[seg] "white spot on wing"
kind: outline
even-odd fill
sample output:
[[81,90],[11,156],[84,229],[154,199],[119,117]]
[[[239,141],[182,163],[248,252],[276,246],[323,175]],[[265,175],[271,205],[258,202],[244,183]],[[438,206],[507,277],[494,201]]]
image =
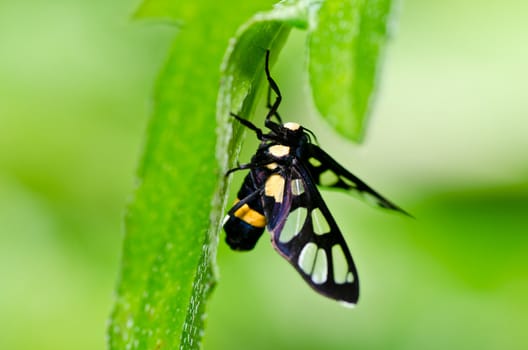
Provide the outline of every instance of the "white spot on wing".
[[332,248],[333,275],[334,282],[338,284],[342,284],[346,281],[348,269],[348,265],[342,248],[339,244],[335,244]]
[[335,173],[329,170],[327,170],[321,174],[319,180],[321,185],[324,186],[329,186],[333,185],[337,183],[339,179]]
[[303,207],[299,207],[290,213],[286,221],[281,233],[279,237],[279,242],[284,243],[289,241],[299,233],[303,226],[307,216],[307,209]]
[[321,164],[321,162],[315,158],[311,157],[313,158],[309,158],[309,160],[310,164],[311,164],[316,167],[319,167]]
[[350,272],[347,274],[346,281],[348,283],[352,283],[354,280],[354,274],[353,276],[352,272]]
[[326,282],[328,275],[328,265],[326,253],[323,249],[318,249],[317,254],[313,271],[311,278],[314,283],[319,284]]
[[357,188],[357,184],[347,178],[343,176],[341,176],[340,179],[347,185],[353,188]]
[[316,252],[317,252],[317,245],[314,243],[310,242],[305,245],[302,250],[299,256],[298,261],[298,266],[307,274],[311,274],[314,265]]
[[352,309],[356,307],[356,304],[347,302],[345,301],[340,301],[339,303],[343,306],[347,308],[348,308]]
[[321,235],[330,232],[330,227],[322,213],[319,208],[315,208],[311,213],[314,232],[317,234]]
[[295,179],[291,181],[292,194],[297,196],[302,194],[303,192],[304,194],[304,187],[301,179]]
[[380,201],[379,199],[370,193],[368,192],[361,192],[361,194],[366,203],[371,204],[369,205],[375,206],[379,205]]

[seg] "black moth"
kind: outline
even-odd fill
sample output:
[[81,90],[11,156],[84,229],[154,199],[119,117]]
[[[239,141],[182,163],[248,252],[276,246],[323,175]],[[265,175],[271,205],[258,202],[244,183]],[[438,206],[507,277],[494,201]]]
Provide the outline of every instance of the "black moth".
[[[315,291],[330,298],[349,304],[356,304],[359,296],[359,280],[353,260],[342,234],[319,192],[317,187],[342,189],[360,194],[381,207],[406,213],[384,198],[339,164],[312,141],[313,133],[295,122],[283,123],[278,111],[282,98],[277,84],[269,74],[269,49],[266,54],[265,72],[269,85],[267,106],[269,110],[266,116],[265,125],[270,131],[265,133],[247,120],[231,113],[240,123],[254,131],[261,142],[251,162],[229,170],[228,174],[238,170],[249,169],[249,173],[245,178],[242,186],[238,193],[236,202],[225,218],[223,227],[226,232],[226,241],[233,250],[252,250],[266,227],[271,234],[271,240],[274,247],[298,272]],[[276,95],[275,102],[271,104],[271,89]]]

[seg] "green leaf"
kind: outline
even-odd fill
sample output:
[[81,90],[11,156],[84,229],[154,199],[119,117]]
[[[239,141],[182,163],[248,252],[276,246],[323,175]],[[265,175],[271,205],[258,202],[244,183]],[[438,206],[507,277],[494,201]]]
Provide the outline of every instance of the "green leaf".
[[315,104],[322,115],[342,135],[356,141],[360,141],[364,133],[366,120],[372,104],[377,75],[383,50],[388,36],[388,28],[392,4],[392,0],[325,0],[311,22],[309,37],[310,58],[309,63],[310,80]]
[[[123,252],[121,276],[117,291],[117,297],[109,331],[110,349],[134,349],[176,348],[182,341],[182,329],[187,325],[185,336],[195,340],[201,326],[201,318],[185,323],[189,315],[197,315],[214,282],[209,255],[210,238],[207,233],[209,227],[211,198],[216,186],[214,148],[214,105],[218,75],[214,69],[221,56],[221,48],[210,45],[196,46],[193,40],[194,35],[215,36],[201,26],[192,26],[178,36],[170,57],[158,80],[153,114],[149,124],[144,152],[138,171],[138,186],[125,218],[125,238]],[[181,54],[179,47],[186,47],[186,55]]]
[[[235,140],[231,138],[231,122],[228,117],[230,111],[248,113],[253,109],[261,81],[265,48],[273,48],[275,57],[289,30],[283,23],[288,19],[300,23],[302,19],[293,17],[299,14],[288,7],[281,6],[270,12],[260,13],[251,18],[237,33],[224,57],[221,91],[218,96],[219,69],[226,45],[242,17],[247,19],[259,2],[252,2],[251,6],[237,4],[236,14],[228,4],[216,5],[160,2],[151,0],[144,3],[136,17],[154,16],[174,21],[177,13],[182,13],[181,28],[165,67],[160,75],[156,89],[154,108],[147,132],[147,139],[138,172],[138,185],[126,214],[122,265],[116,300],[109,328],[109,349],[199,348],[203,325],[205,302],[215,282],[214,261],[226,188],[225,171],[233,160]],[[215,155],[215,113],[220,125],[217,151],[220,170]]]

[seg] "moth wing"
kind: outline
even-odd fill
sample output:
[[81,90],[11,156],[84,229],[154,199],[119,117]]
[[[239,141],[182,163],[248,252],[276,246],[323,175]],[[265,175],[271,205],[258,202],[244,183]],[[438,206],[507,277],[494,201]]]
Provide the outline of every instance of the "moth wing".
[[410,217],[411,215],[382,196],[357,177],[342,166],[318,146],[310,143],[307,147],[305,164],[307,168],[316,184],[324,188],[338,189],[342,189],[358,195],[361,199],[374,205],[383,208],[400,212]]
[[317,292],[331,298],[350,304],[355,304],[359,296],[359,284],[356,267],[345,241],[335,221],[329,211],[307,170],[298,162],[288,169],[289,173],[280,175],[283,180],[271,180],[283,183],[282,192],[278,202],[276,196],[265,195],[263,205],[268,221],[268,229],[271,233],[273,246],[298,272],[309,285]]

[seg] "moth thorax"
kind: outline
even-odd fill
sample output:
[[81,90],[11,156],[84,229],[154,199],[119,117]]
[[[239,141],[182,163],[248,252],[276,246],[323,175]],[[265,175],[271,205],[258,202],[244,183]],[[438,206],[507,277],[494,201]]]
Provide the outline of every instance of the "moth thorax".
[[272,145],[274,146],[270,146],[269,149],[270,154],[274,156],[274,157],[281,158],[286,156],[289,155],[290,151],[290,147],[282,145]]
[[267,164],[266,167],[271,170],[275,170],[278,166],[279,165],[275,162],[274,162]]
[[300,128],[300,124],[293,122],[288,122],[283,125],[286,129],[292,130],[290,131],[295,131],[299,129]]

